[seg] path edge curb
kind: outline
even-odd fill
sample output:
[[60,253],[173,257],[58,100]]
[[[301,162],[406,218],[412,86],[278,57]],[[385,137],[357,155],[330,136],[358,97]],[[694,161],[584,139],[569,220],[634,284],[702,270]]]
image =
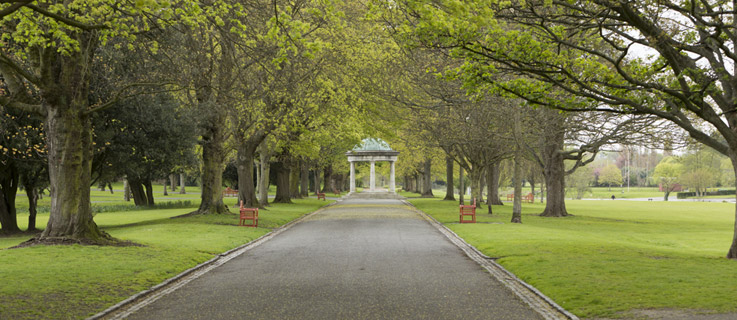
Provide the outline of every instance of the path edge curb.
[[249,242],[219,254],[209,260],[206,261],[184,271],[150,288],[137,293],[114,305],[86,319],[87,320],[112,319],[122,319],[126,317],[131,313],[151,303],[211,270],[257,246],[312,216],[330,207],[339,203],[341,201],[336,201],[323,206],[312,212],[306,214],[283,225]]
[[470,258],[476,262],[489,272],[492,276],[503,284],[522,300],[546,319],[562,319],[579,320],[579,318],[562,307],[550,298],[531,285],[520,279],[491,258],[484,254],[475,247],[468,243],[454,232],[431,216],[423,211],[419,209],[407,200],[402,201],[409,206],[434,226],[454,244],[458,247]]

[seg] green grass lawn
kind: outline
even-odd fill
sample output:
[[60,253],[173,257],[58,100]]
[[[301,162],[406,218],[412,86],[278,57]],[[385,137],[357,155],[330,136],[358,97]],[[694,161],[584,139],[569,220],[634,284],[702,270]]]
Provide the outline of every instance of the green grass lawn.
[[494,215],[488,216],[485,207],[477,217],[478,224],[458,224],[458,203],[436,199],[410,199],[413,204],[446,225],[463,238],[489,256],[498,258],[498,262],[525,281],[536,287],[565,308],[582,318],[626,316],[626,311],[637,309],[693,309],[717,312],[737,312],[737,262],[724,258],[731,242],[735,208],[735,204],[681,202],[567,201],[568,210],[575,216],[563,218],[544,218],[536,216],[544,209],[542,204],[523,204],[523,224],[511,224],[511,205],[493,207]]
[[[216,215],[169,219],[196,209],[190,208],[97,213],[95,220],[101,228],[117,238],[131,241],[144,245],[140,247],[56,246],[40,246],[18,249],[0,249],[0,298],[0,319],[79,319],[95,314],[135,293],[146,289],[189,268],[210,259],[218,254],[253,240],[282,225],[331,202],[320,201],[310,198],[302,200],[294,200],[295,204],[274,204],[266,210],[261,210],[259,216],[259,228],[237,227],[238,220],[236,215]],[[17,245],[31,236],[0,237],[0,248],[6,248]],[[44,227],[48,219],[48,214],[39,214],[37,226]],[[226,205],[235,206],[235,198],[226,198]],[[25,230],[25,218],[20,215],[19,222]]]

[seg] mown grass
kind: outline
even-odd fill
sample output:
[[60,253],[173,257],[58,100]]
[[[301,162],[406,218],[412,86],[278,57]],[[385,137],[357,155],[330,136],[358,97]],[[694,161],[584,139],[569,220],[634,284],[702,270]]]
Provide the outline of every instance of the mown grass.
[[[283,225],[330,202],[306,199],[295,200],[295,204],[274,204],[266,210],[260,210],[259,228],[237,227],[238,220],[235,214],[214,215],[169,219],[194,210],[189,208],[98,213],[94,219],[100,227],[118,239],[133,241],[144,246],[116,247],[107,247],[72,245],[68,246],[39,246],[17,249],[0,250],[0,314],[1,319],[80,319],[101,311],[135,293],[146,289],[189,268],[210,259],[216,255],[262,236],[273,228]],[[0,248],[6,248],[17,245],[31,236],[0,237]],[[48,214],[40,214],[38,226],[46,226]],[[235,198],[225,200],[232,208],[235,204]]]
[[494,215],[486,215],[486,206],[477,215],[478,224],[458,224],[458,203],[436,199],[411,199],[412,204],[445,224],[460,236],[489,256],[498,258],[498,262],[525,281],[536,287],[565,308],[582,318],[601,317],[626,317],[628,310],[660,308],[709,310],[715,312],[735,312],[737,296],[737,261],[724,259],[731,240],[735,209],[734,204],[681,202],[567,201],[568,210],[575,216],[563,218],[544,218],[535,216],[543,210],[543,204],[523,204],[523,224],[511,224],[511,205],[493,207]]

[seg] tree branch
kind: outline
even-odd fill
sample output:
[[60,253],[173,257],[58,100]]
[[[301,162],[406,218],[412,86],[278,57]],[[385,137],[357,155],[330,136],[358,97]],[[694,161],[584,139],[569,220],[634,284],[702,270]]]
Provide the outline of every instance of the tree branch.
[[35,5],[25,5],[29,8],[43,15],[51,18],[73,27],[88,31],[93,30],[107,29],[108,27],[105,25],[88,25],[63,16],[55,13],[50,12],[46,10]]

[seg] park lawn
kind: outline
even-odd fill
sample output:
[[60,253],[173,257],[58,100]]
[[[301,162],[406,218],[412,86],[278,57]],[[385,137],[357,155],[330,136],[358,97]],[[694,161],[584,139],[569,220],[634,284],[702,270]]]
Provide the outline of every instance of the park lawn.
[[[282,225],[331,202],[304,199],[294,200],[295,204],[273,204],[266,210],[259,210],[259,228],[237,227],[238,220],[235,214],[200,216],[173,219],[169,218],[192,211],[196,208],[186,208],[163,210],[147,210],[98,213],[94,219],[101,228],[116,238],[135,242],[144,246],[114,247],[84,246],[79,245],[63,246],[39,246],[17,249],[0,249],[0,314],[2,319],[77,319],[87,317],[200,263],[208,260],[221,253],[253,240]],[[31,238],[26,236],[0,237],[0,248],[7,248]],[[45,226],[49,214],[40,214],[38,226]],[[235,203],[235,198],[226,200],[231,208]]]
[[433,199],[410,199],[416,207],[431,215],[488,256],[498,258],[497,262],[550,297],[562,306],[582,318],[605,317],[626,317],[629,310],[644,309],[681,309],[704,310],[721,313],[737,311],[737,271],[737,261],[724,259],[730,244],[733,231],[735,205],[722,203],[611,201],[567,201],[568,210],[575,216],[563,218],[544,218],[536,216],[544,209],[542,204],[523,204],[523,224],[511,224],[511,205],[493,206],[494,215],[488,216],[486,205],[477,216],[478,224],[458,224],[458,208],[456,202]]

